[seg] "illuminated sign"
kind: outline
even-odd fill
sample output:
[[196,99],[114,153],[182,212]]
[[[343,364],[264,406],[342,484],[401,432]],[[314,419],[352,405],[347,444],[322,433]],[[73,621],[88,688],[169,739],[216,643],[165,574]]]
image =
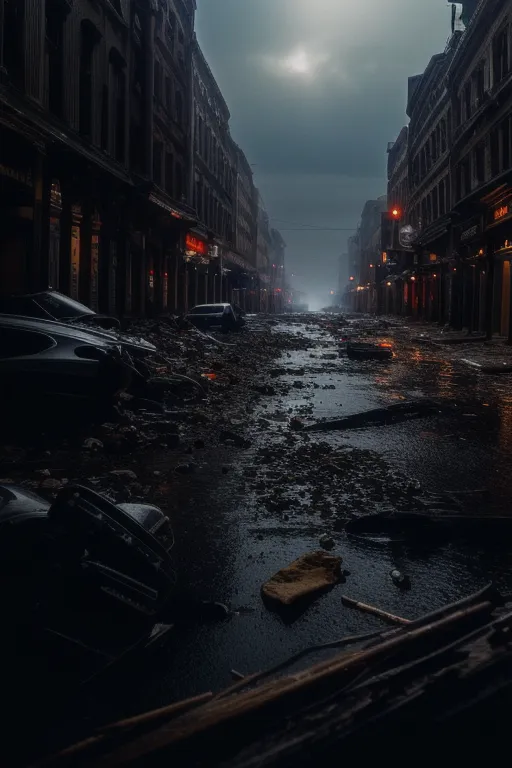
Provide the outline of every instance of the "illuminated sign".
[[188,233],[185,238],[185,248],[186,252],[192,254],[192,255],[196,254],[202,256],[206,256],[208,250],[206,242]]
[[385,263],[387,262],[387,252],[383,251],[385,252],[382,252],[382,262]]
[[430,253],[429,256],[429,261],[432,262],[436,262],[437,260],[437,254],[433,253]]
[[498,221],[505,217],[509,215],[509,203],[505,204],[498,207],[498,208],[494,209],[493,214],[493,220]]

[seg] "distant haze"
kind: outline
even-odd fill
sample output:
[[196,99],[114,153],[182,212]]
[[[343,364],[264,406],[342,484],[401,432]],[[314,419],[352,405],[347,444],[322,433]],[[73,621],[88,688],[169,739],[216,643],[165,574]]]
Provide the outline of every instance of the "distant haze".
[[[198,0],[197,36],[230,109],[232,135],[247,154],[274,227],[280,229],[287,244],[287,272],[296,288],[306,291],[311,305],[327,305],[330,291],[337,288],[339,255],[346,251],[346,239],[352,232],[329,229],[355,230],[364,202],[386,192],[386,148],[405,123],[407,76],[422,72],[433,54],[443,50],[450,32],[450,6],[440,0],[395,0],[354,3],[340,0],[229,0]],[[317,226],[319,230],[300,228],[303,224]]]

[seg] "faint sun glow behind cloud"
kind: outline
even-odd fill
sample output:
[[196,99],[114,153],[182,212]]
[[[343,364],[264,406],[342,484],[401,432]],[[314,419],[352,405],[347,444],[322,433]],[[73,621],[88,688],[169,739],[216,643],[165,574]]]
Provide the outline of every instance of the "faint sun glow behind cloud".
[[[293,280],[296,287],[309,292],[312,304],[326,305],[330,290],[337,287],[338,256],[346,250],[346,240],[357,225],[364,202],[386,192],[386,144],[395,139],[406,120],[407,78],[423,71],[432,56],[444,50],[450,31],[450,5],[444,0],[371,0],[356,2],[346,0],[198,0],[198,38],[231,111],[231,133],[254,165],[255,181],[268,208],[272,226],[280,228],[287,243],[287,268],[298,275]],[[314,227],[297,226],[286,222],[301,222]]]

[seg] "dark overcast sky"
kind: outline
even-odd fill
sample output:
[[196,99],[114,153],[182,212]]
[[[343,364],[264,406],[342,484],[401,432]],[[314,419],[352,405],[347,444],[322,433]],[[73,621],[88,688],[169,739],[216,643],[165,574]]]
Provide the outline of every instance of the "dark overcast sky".
[[450,10],[444,0],[239,0],[198,0],[197,36],[231,111],[231,133],[254,165],[255,181],[263,197],[274,227],[280,228],[286,241],[288,274],[299,275],[292,281],[296,288],[309,290],[311,304],[327,304],[328,291],[337,287],[337,256],[346,250],[347,231],[285,231],[294,226],[286,221],[336,228],[355,228],[365,201],[386,193],[386,147],[406,121],[405,113],[407,76],[422,72],[432,55],[443,50],[450,32]]

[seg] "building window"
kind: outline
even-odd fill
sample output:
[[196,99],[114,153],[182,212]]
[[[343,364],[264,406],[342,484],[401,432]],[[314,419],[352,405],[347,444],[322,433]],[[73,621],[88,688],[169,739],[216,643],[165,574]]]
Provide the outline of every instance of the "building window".
[[491,176],[494,177],[498,175],[500,171],[499,135],[499,130],[495,128],[491,131],[490,136],[490,156],[491,172]]
[[184,45],[185,40],[183,31],[180,29],[178,29],[178,40],[181,45]]
[[509,57],[508,27],[505,27],[494,39],[493,45],[494,83],[497,84],[502,81],[509,71],[509,65],[508,61]]
[[125,75],[123,70],[116,70],[114,102],[115,130],[114,138],[115,144],[114,151],[114,155],[117,161],[123,163],[125,162],[125,122],[126,92],[126,82]]
[[130,125],[130,169],[136,173],[142,174],[144,171],[144,142],[142,126],[133,119]]
[[82,135],[91,138],[92,132],[92,106],[93,84],[93,57],[95,41],[94,29],[88,23],[83,21],[81,25],[80,33],[80,64],[79,87],[79,130]]
[[175,97],[176,120],[179,125],[183,127],[183,98],[180,90],[176,90]]
[[462,121],[461,98],[457,98],[454,105],[455,109],[454,119],[455,127],[457,127],[461,125]]
[[510,165],[510,119],[508,118],[501,124],[501,148],[502,150],[501,155],[502,159],[501,164],[501,170],[504,171],[509,169]]
[[438,219],[439,215],[438,187],[435,187],[432,192],[432,216],[434,221]]
[[475,72],[474,76],[474,80],[475,108],[477,109],[482,103],[484,96],[484,86],[485,82],[484,77],[484,64],[482,63]]
[[466,157],[461,164],[462,166],[462,196],[468,195],[471,190],[471,175],[470,158]]
[[467,121],[471,115],[471,82],[469,82],[465,85],[463,94],[465,111],[465,118]]
[[172,104],[173,100],[172,95],[172,79],[166,75],[165,80],[165,105],[168,111],[172,113]]
[[162,164],[163,146],[160,141],[155,141],[153,145],[153,180],[156,185],[161,185],[162,180]]
[[103,85],[101,101],[101,132],[100,143],[102,149],[107,150],[108,148],[109,120],[109,90],[107,85]]
[[184,194],[184,180],[183,167],[181,163],[177,161],[176,166],[176,199],[181,200]]
[[63,118],[63,34],[64,18],[61,5],[54,2],[47,2],[45,7],[46,11],[46,49],[47,71],[48,109],[59,118]]
[[3,35],[3,63],[7,71],[9,79],[14,85],[21,89],[24,87],[24,53],[25,49],[24,42],[25,2],[22,0],[4,0],[4,9],[3,30],[0,28],[0,35]]
[[165,29],[165,36],[167,45],[171,53],[174,54],[175,42],[176,18],[175,14],[171,12],[169,16],[169,20],[166,24]]
[[447,148],[446,125],[446,121],[441,119],[440,128],[440,150],[441,154],[445,152]]
[[475,175],[475,181],[478,186],[484,183],[485,179],[485,147],[483,143],[477,146],[474,153]]
[[173,196],[174,188],[174,158],[172,152],[166,152],[165,165],[165,188],[169,195]]
[[443,179],[439,185],[438,195],[439,209],[439,215],[442,216],[446,213],[445,192],[445,183]]
[[154,65],[154,96],[157,102],[162,102],[162,66],[159,60],[155,58]]
[[432,135],[431,139],[432,149],[431,148],[432,159],[433,163],[435,163],[437,159],[438,153],[438,144],[436,132],[435,131]]

